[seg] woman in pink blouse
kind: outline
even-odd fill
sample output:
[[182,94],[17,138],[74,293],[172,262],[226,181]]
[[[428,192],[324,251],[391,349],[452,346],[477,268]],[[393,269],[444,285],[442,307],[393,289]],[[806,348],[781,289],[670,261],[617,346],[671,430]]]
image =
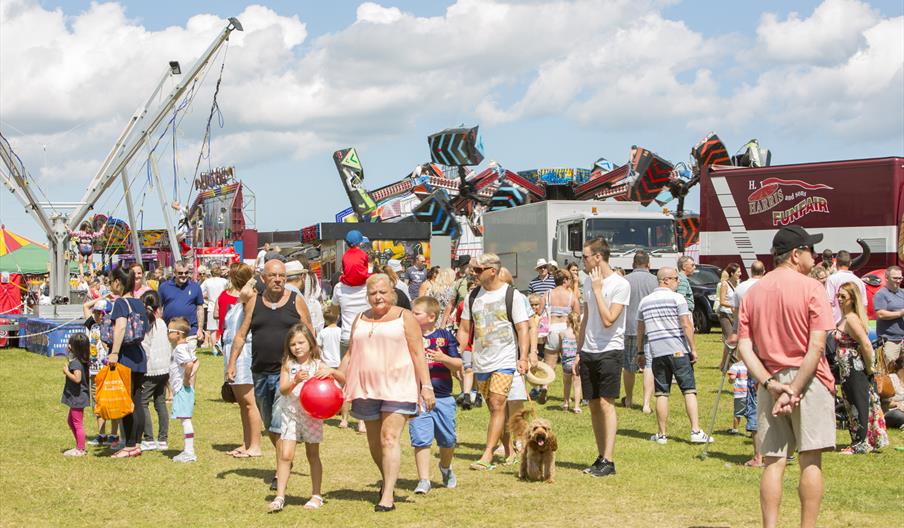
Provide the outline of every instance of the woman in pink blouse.
[[420,327],[410,311],[395,306],[395,292],[390,278],[384,274],[373,274],[366,281],[368,301],[371,308],[358,316],[352,324],[349,349],[340,366],[340,370],[346,373],[345,398],[352,403],[351,412],[354,417],[365,422],[371,455],[382,475],[383,481],[380,498],[373,511],[382,512],[394,510],[394,490],[400,467],[400,435],[407,419],[418,412],[418,402],[423,402],[425,410],[431,410],[436,402],[426,361]]

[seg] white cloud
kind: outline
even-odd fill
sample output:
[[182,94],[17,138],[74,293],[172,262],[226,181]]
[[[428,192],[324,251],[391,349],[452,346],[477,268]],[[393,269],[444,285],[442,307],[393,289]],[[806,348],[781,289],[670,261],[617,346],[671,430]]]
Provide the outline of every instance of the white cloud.
[[[219,101],[227,125],[213,129],[212,154],[216,162],[251,166],[279,159],[327,155],[334,148],[408,132],[424,120],[453,116],[455,122],[477,120],[487,125],[551,118],[628,135],[646,127],[707,130],[779,128],[794,134],[823,134],[838,138],[881,133],[902,136],[902,19],[884,19],[868,5],[852,0],[827,0],[808,17],[763,15],[754,43],[743,47],[735,34],[701,32],[661,14],[662,2],[654,0],[553,0],[547,1],[459,0],[439,16],[419,17],[392,6],[369,2],[359,5],[353,24],[310,40],[304,20],[253,4],[238,15],[246,31],[231,35]],[[42,177],[88,179],[97,167],[123,125],[162,74],[168,60],[180,59],[184,72],[226,23],[206,13],[158,31],[147,30],[117,3],[94,4],[78,16],[42,8],[36,1],[8,0],[0,4],[0,105],[4,129],[12,125],[29,133],[15,139],[27,164],[40,160]],[[220,66],[215,63],[178,131],[180,167],[193,166]],[[731,72],[741,70],[750,73],[748,84],[737,85]],[[40,145],[49,145],[45,163]],[[78,133],[59,136],[76,125]]]
[[750,59],[762,58],[779,62],[827,65],[845,61],[863,45],[863,32],[876,24],[879,20],[879,14],[866,3],[855,0],[826,0],[815,8],[811,16],[803,19],[795,12],[790,13],[786,20],[781,21],[772,13],[764,14],[757,29],[759,47],[756,52],[748,55]]
[[[728,99],[727,112],[723,118],[708,116],[700,121],[701,126],[727,125],[736,127],[759,121],[779,128],[789,134],[859,141],[878,139],[887,140],[904,136],[904,43],[904,16],[880,20],[862,31],[859,38],[863,43],[838,64],[829,66],[806,64],[780,65],[760,73],[754,83],[742,86]],[[810,27],[810,18],[799,22],[802,26]]]

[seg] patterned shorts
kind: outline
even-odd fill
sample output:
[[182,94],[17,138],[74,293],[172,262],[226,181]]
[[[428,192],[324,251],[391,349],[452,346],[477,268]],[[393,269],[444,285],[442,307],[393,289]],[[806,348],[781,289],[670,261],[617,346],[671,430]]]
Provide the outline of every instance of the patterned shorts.
[[281,419],[281,438],[290,441],[309,443],[322,443],[323,437],[323,420],[315,418],[300,409],[295,409],[295,412],[287,412],[283,411]]
[[507,397],[512,387],[514,375],[513,369],[505,369],[486,373],[476,373],[475,376],[479,392],[483,395],[485,399],[489,397],[490,393],[498,394]]

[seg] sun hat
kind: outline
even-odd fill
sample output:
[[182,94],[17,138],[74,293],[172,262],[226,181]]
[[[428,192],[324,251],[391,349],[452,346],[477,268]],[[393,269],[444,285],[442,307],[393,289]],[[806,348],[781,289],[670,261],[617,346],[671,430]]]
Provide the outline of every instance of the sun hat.
[[298,276],[303,274],[307,271],[301,263],[297,260],[286,262],[285,267],[286,273],[286,277],[293,277]]
[[546,267],[548,264],[546,260],[547,259],[541,258],[539,260],[538,258],[536,265],[535,264],[535,269]]
[[537,363],[537,365],[529,369],[525,375],[525,379],[532,385],[547,385],[553,383],[555,380],[555,372],[552,367],[541,361]]
[[557,268],[559,267],[558,263],[554,260],[550,260],[547,264],[550,266]]

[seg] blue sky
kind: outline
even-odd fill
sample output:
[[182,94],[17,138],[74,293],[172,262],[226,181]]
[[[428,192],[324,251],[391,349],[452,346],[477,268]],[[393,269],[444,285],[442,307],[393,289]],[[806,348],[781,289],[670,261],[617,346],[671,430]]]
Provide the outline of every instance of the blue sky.
[[[487,157],[513,170],[561,166],[589,167],[599,156],[624,164],[631,144],[644,146],[672,161],[686,160],[691,147],[710,130],[717,131],[732,152],[753,137],[772,150],[775,164],[904,154],[904,8],[900,2],[840,0],[792,2],[705,2],[629,1],[574,2],[386,1],[381,3],[292,1],[249,2],[63,2],[11,0],[3,4],[0,34],[0,128],[22,157],[35,180],[55,201],[77,201],[133,109],[148,95],[167,60],[179,59],[185,69],[220,29],[226,16],[239,16],[247,30],[229,46],[220,97],[224,128],[214,128],[210,163],[232,166],[257,196],[257,229],[296,229],[331,217],[348,205],[330,156],[333,150],[355,145],[364,164],[366,185],[372,189],[398,180],[428,158],[426,135],[460,123],[481,125]],[[177,135],[177,182],[184,199],[210,102],[211,74]],[[0,222],[40,241],[41,232],[7,192],[0,194]],[[146,228],[162,225],[154,196],[139,182],[134,192],[143,205]],[[118,187],[97,205],[105,212],[125,216]],[[163,151],[159,162],[172,193],[172,152]],[[695,194],[687,206],[697,209]]]

